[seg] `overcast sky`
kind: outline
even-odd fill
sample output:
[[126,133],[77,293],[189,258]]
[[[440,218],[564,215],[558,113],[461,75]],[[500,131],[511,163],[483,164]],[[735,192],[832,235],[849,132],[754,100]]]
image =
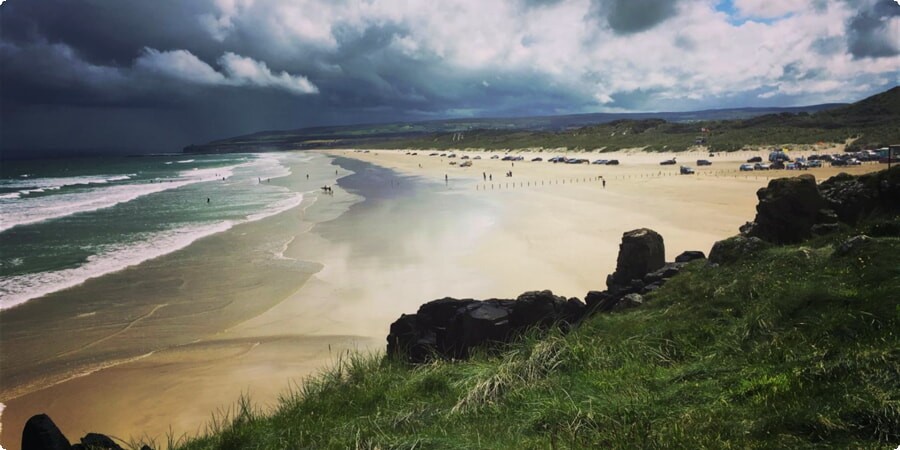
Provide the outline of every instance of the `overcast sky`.
[[267,129],[288,129],[319,125],[445,118],[541,115],[589,112],[670,111],[747,106],[785,106],[854,101],[897,85],[900,66],[900,8],[895,0],[382,0],[354,1],[324,0],[10,0],[0,5],[0,148],[6,155],[52,149],[178,152],[185,145]]

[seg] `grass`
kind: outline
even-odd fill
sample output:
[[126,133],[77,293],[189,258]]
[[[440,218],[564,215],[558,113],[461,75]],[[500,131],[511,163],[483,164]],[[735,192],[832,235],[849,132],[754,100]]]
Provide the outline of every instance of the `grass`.
[[438,448],[894,448],[900,443],[900,237],[883,236],[847,255],[835,255],[836,244],[856,232],[847,228],[840,234],[807,242],[800,246],[774,247],[730,266],[712,267],[697,261],[651,296],[645,306],[623,313],[592,316],[571,333],[529,334],[498,352],[483,352],[464,362],[442,361],[415,367],[377,355],[348,353],[323,373],[286,392],[273,412],[262,414],[244,397],[232,413],[217,417],[207,435],[172,444],[179,449]]

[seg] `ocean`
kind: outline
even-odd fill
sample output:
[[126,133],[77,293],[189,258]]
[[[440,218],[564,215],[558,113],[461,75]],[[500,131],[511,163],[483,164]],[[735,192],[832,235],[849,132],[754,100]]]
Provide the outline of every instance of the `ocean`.
[[277,183],[277,179],[291,174],[289,167],[313,159],[312,155],[287,153],[281,154],[174,155],[170,156],[120,157],[6,161],[0,167],[0,310],[11,308],[33,299],[183,248],[200,238],[226,230],[237,224],[261,219],[300,205],[304,194]]

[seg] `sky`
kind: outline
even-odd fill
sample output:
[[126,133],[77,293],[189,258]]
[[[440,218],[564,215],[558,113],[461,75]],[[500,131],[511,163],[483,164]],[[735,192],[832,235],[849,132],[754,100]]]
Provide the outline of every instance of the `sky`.
[[900,80],[900,6],[894,0],[341,0],[9,0],[0,4],[0,156],[103,152],[174,152],[187,145],[259,131],[329,125],[450,118],[549,115],[594,112],[678,111],[753,106],[791,106],[854,101],[896,86]]

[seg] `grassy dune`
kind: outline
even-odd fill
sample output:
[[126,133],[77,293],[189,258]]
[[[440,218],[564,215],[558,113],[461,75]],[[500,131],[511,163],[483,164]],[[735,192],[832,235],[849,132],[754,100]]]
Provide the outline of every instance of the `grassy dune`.
[[[313,448],[701,448],[894,448],[900,441],[900,239],[896,236],[900,217],[884,223],[870,224],[795,246],[771,248],[729,266],[711,267],[698,260],[651,296],[647,305],[627,312],[592,316],[570,334],[529,335],[499,351],[485,352],[466,362],[440,362],[414,367],[376,355],[345,354],[333,367],[285,394],[274,412],[263,415],[244,398],[231,414],[212,422],[209,435],[178,444],[180,449]],[[862,231],[876,238],[844,256],[834,251],[841,241]]]

